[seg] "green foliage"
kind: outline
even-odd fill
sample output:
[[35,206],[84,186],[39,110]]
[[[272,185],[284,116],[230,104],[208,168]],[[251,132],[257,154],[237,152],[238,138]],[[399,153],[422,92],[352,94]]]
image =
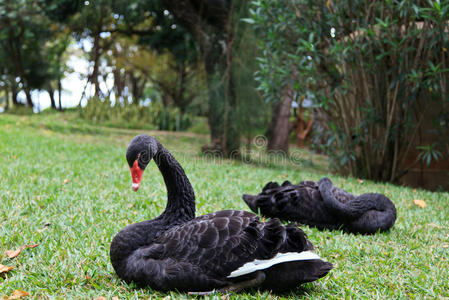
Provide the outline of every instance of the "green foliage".
[[[12,1],[1,1],[0,6],[0,57],[4,58],[0,62],[0,85],[17,92],[23,90],[27,97],[27,103],[31,108],[33,104],[30,91],[47,89],[52,85],[52,81],[62,79],[64,71],[67,70],[62,57],[70,42],[70,35],[54,23],[47,17],[42,1],[16,0]],[[49,89],[55,90],[56,86]]]
[[80,0],[38,0],[38,2],[43,10],[44,10],[46,15],[52,20],[63,23],[67,21],[70,17],[81,9],[84,5],[84,1]]
[[210,132],[206,117],[197,117],[193,119],[191,127],[188,128],[188,131],[194,133],[207,135],[211,133]]
[[[250,9],[251,19],[259,39],[259,47],[262,53],[257,58],[259,68],[255,75],[255,77],[258,82],[258,88],[266,99],[272,102],[277,102],[281,95],[283,87],[289,82],[298,92],[308,79],[305,75],[299,79],[292,76],[292,73],[296,71],[298,66],[297,60],[304,60],[300,56],[296,55],[298,46],[296,38],[296,31],[302,31],[298,23],[297,25],[295,12],[291,3],[286,1],[253,1]],[[304,84],[298,84],[299,81]]]
[[[98,135],[79,131],[71,132],[72,128],[84,128],[70,120],[71,114],[49,114],[24,117],[0,115],[0,264],[14,266],[13,270],[0,279],[0,297],[9,296],[16,289],[28,291],[33,299],[93,299],[99,297],[126,299],[162,299],[168,296],[172,299],[190,299],[190,294],[177,292],[163,293],[126,284],[116,276],[109,260],[109,248],[113,236],[126,225],[158,216],[165,209],[166,189],[162,176],[152,161],[145,171],[139,193],[132,192],[130,173],[124,156],[128,143],[138,131],[97,127]],[[449,289],[447,262],[449,258],[447,233],[449,226],[449,193],[437,193],[365,181],[361,184],[355,179],[334,176],[303,167],[277,168],[249,165],[225,159],[216,163],[199,158],[197,149],[208,140],[206,136],[178,133],[156,133],[157,138],[179,159],[195,190],[198,215],[224,209],[248,209],[241,199],[242,193],[258,193],[267,181],[298,180],[318,180],[323,176],[330,176],[335,185],[357,194],[376,191],[387,194],[398,208],[398,219],[390,232],[368,236],[348,234],[338,231],[322,231],[302,226],[320,256],[334,264],[335,268],[324,278],[282,295],[257,291],[225,295],[230,299],[353,299],[440,298],[446,296]],[[36,248],[24,250],[16,259],[8,259],[3,253],[33,243],[39,244]],[[425,199],[427,207],[422,209],[412,204],[412,199]],[[224,295],[214,294],[207,299],[221,299]],[[55,131],[50,123],[60,125]]]
[[[449,1],[373,1],[333,1],[323,0],[267,1],[252,1],[252,20],[261,37],[260,47],[263,53],[259,59],[260,67],[257,77],[261,91],[268,97],[274,98],[278,96],[286,81],[290,81],[298,93],[311,95],[329,117],[330,124],[325,124],[331,136],[326,146],[333,167],[346,174],[378,180],[396,181],[417,163],[406,161],[412,152],[420,152],[418,134],[435,137],[434,154],[424,156],[426,161],[439,159],[448,140],[449,126],[442,127],[440,122],[433,128],[428,124],[442,115],[447,115],[449,104],[447,93],[449,81],[449,38],[448,32],[449,12]],[[426,131],[440,128],[441,135],[431,135]],[[299,79],[291,75],[296,71],[300,74]]]
[[4,84],[9,86],[12,80],[20,78],[20,85],[29,90],[43,87],[47,77],[48,62],[43,58],[44,54],[45,44],[52,36],[49,26],[48,20],[40,16],[41,11],[39,6],[33,1],[24,0],[22,1],[2,1],[0,4],[0,55],[2,58],[0,61],[0,79]]
[[[243,19],[238,19],[235,22],[236,29],[234,34],[239,37],[235,40],[234,59],[231,68],[234,76],[233,81],[234,92],[237,98],[236,117],[231,122],[236,122],[239,133],[249,141],[257,134],[264,133],[269,122],[271,111],[271,106],[258,92],[256,88],[257,84],[254,75],[258,67],[256,58],[260,53],[257,46],[258,38],[252,26],[248,26]],[[243,13],[244,17],[248,12],[244,11],[238,17],[240,18]],[[243,6],[243,9],[247,10],[247,7]]]
[[183,131],[189,128],[192,122],[190,114],[182,114],[178,108],[166,108],[159,102],[154,102],[149,105],[148,108],[150,112],[152,122],[156,125],[158,130]]
[[101,124],[106,126],[145,129],[153,129],[173,131],[182,131],[188,129],[192,122],[192,117],[188,114],[181,114],[178,108],[165,108],[158,102],[151,103],[147,106],[143,106],[132,104],[121,104],[116,102],[113,106],[108,98],[102,100],[98,98],[94,97],[89,100],[84,108],[80,109],[80,117],[90,121],[94,124]]
[[212,137],[215,141],[217,148],[227,156],[239,150],[242,136],[249,140],[258,133],[265,130],[269,117],[270,107],[257,91],[254,76],[257,66],[256,58],[259,53],[257,46],[258,39],[252,26],[245,22],[246,18],[249,14],[249,2],[242,2],[234,1],[228,12],[231,26],[225,26],[222,32],[212,34],[214,41],[212,52],[205,61],[206,69],[210,70],[208,76],[209,104],[209,122],[211,129]]
[[136,0],[130,1],[118,0],[120,1],[113,1],[113,6],[114,12],[121,15],[123,22],[121,25],[125,28],[141,28],[143,23],[146,21],[152,26],[147,26],[145,34],[139,34],[139,44],[148,46],[162,54],[167,50],[173,55],[175,64],[180,65],[192,63],[196,62],[198,58],[198,52],[194,39],[191,34],[182,23],[177,20],[167,9],[163,2],[159,0],[155,1]]
[[434,144],[423,146],[418,146],[417,148],[423,151],[418,155],[418,159],[420,159],[428,165],[433,161],[439,161],[437,160],[443,157],[442,153],[438,150],[434,149],[436,148],[436,143],[432,143]]
[[[164,102],[164,106],[169,110],[179,109],[182,114],[190,110],[190,106],[197,98],[201,97],[201,87],[204,83],[202,66],[197,63],[197,49],[194,44],[192,37],[182,25],[177,23],[173,16],[164,7],[160,1],[118,1],[102,0],[98,1],[85,2],[75,10],[70,8],[69,18],[61,21],[75,37],[79,41],[90,41],[92,46],[85,49],[85,55],[92,65],[91,72],[88,76],[89,83],[95,87],[95,96],[104,100],[113,92],[116,99],[122,100],[131,96],[133,103],[140,104],[145,98],[144,92],[149,88],[157,90]],[[114,85],[111,91],[105,91],[99,87],[101,79],[113,77]],[[178,117],[176,128],[184,127],[182,118]],[[52,1],[52,7],[58,7],[58,1]],[[168,129],[171,125],[161,124],[161,128]],[[53,17],[54,8],[48,11]],[[169,119],[173,113],[164,119]]]

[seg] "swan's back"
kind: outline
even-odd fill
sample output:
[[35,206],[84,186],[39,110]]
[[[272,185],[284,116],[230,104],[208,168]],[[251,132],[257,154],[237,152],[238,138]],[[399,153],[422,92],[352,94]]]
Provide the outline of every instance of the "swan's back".
[[381,194],[370,193],[356,196],[342,189],[335,187],[329,179],[323,178],[319,182],[307,181],[302,181],[293,186],[288,180],[281,185],[275,182],[268,182],[259,195],[243,195],[243,199],[253,211],[268,217],[276,217],[285,220],[293,221],[323,229],[334,229],[343,228],[351,232],[372,234],[378,231],[386,231],[394,225],[396,218],[396,209],[391,200]]
[[[172,227],[166,230],[147,245],[140,245],[122,262],[126,267],[119,275],[128,282],[135,282],[143,286],[150,286],[155,289],[167,291],[176,289],[182,291],[208,291],[227,287],[250,278],[259,272],[266,278],[255,287],[280,290],[292,288],[302,283],[315,280],[325,275],[332,267],[331,263],[324,262],[314,255],[303,261],[296,260],[279,263],[261,270],[257,270],[257,265],[252,266],[250,262],[274,259],[283,253],[308,253],[313,247],[301,230],[293,225],[283,226],[278,219],[273,219],[267,222],[261,222],[257,216],[249,212],[226,210],[202,216],[194,219],[183,224]],[[267,278],[278,278],[273,281]],[[111,245],[111,254],[114,249]]]
[[269,182],[265,186],[260,194],[254,196],[250,195],[243,195],[243,199],[254,212],[260,213],[265,216],[285,220],[293,221],[323,229],[323,228],[338,227],[336,219],[325,207],[316,183],[312,181],[304,181],[300,182],[296,185],[291,184],[288,180],[281,185],[275,182]]

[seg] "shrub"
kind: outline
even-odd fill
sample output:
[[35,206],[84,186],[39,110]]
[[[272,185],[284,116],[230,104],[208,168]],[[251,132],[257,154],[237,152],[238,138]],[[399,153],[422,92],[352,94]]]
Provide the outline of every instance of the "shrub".
[[[328,129],[331,135],[325,146],[333,167],[346,174],[378,180],[396,181],[418,162],[423,160],[427,163],[442,157],[443,146],[448,145],[449,124],[447,120],[449,103],[447,95],[449,74],[449,45],[449,1],[364,1],[294,0],[290,1],[270,0],[253,1],[252,20],[260,34],[263,57],[259,58],[260,70],[258,77],[260,87],[268,97],[278,94],[285,80],[289,80],[293,71],[298,70],[302,78],[293,85],[299,93],[310,93],[329,117]],[[432,143],[420,142],[419,135],[432,136]],[[428,118],[435,121],[430,128]],[[429,129],[440,133],[425,132]],[[412,151],[420,154],[413,156]]]
[[122,104],[118,103],[112,104],[109,98],[102,100],[96,97],[89,99],[86,106],[80,110],[80,117],[96,124],[102,124],[106,126],[129,128],[151,129],[175,131],[183,131],[190,127],[192,117],[187,114],[181,114],[177,108],[165,108],[158,102],[151,103],[147,106],[143,106],[131,104]]

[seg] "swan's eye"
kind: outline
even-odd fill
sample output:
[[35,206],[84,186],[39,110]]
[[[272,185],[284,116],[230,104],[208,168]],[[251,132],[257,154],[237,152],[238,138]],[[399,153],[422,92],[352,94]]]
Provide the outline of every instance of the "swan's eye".
[[139,152],[138,158],[140,163],[141,162],[143,164],[148,164],[149,160],[149,156],[147,152],[148,151],[144,151],[140,153]]

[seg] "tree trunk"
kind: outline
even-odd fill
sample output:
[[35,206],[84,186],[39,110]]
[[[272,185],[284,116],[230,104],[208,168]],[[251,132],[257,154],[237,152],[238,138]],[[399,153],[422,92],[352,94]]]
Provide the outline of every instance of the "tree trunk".
[[294,91],[291,84],[287,84],[282,94],[281,98],[275,106],[272,117],[271,123],[267,132],[267,136],[268,140],[267,149],[270,151],[277,151],[288,155],[289,136],[290,128],[290,121],[289,121],[292,102],[293,100]]
[[144,88],[146,84],[146,80],[137,76],[135,76],[134,72],[129,72],[129,76],[131,83],[131,91],[133,98],[133,104],[138,105],[143,95]]
[[180,62],[182,63],[176,64],[172,68],[176,73],[177,75],[175,84],[176,88],[173,94],[173,101],[176,106],[180,109],[180,114],[183,115],[186,113],[188,107],[192,102],[195,97],[195,93],[194,93],[188,88],[189,80],[189,75],[193,71],[189,71],[190,67],[189,63],[185,61]]
[[58,77],[58,94],[59,106],[59,110],[62,111],[62,86],[61,79],[62,78]]
[[195,38],[199,46],[202,58],[205,65],[208,88],[209,102],[209,115],[208,122],[210,127],[212,146],[204,149],[212,148],[215,151],[219,151],[226,157],[233,156],[238,151],[240,144],[240,133],[237,129],[235,120],[236,112],[236,103],[237,101],[233,83],[232,60],[231,52],[232,44],[232,26],[231,22],[232,12],[232,3],[227,1],[213,1],[203,0],[197,7],[189,1],[165,0],[163,1],[170,11],[182,22]]
[[163,90],[162,96],[161,94],[162,103],[164,107],[164,108],[168,108],[170,105],[172,101],[171,97],[167,92],[166,94]]
[[123,94],[123,91],[125,86],[125,82],[124,77],[127,75],[123,76],[121,74],[120,69],[116,68],[115,67],[113,71],[114,79],[114,88],[116,103],[118,103]]
[[52,88],[48,88],[47,91],[49,95],[51,104],[51,108],[56,110],[56,104],[54,94],[54,90]]
[[[12,28],[8,32],[8,42],[9,50],[11,51],[14,64],[15,65],[16,73],[19,77],[22,84],[26,97],[27,105],[33,109],[33,105],[30,89],[28,85],[28,81],[26,80],[24,71],[22,63],[20,48],[17,44],[19,42],[20,38],[15,37]],[[23,27],[21,30],[22,33],[19,35],[23,34]]]
[[203,58],[207,75],[207,79],[209,103],[209,109],[208,122],[211,133],[211,139],[212,143],[223,147],[226,142],[223,135],[225,130],[224,129],[225,106],[226,96],[226,87],[223,81],[226,71],[226,64],[219,50],[214,48],[219,48],[220,46],[218,37],[216,37],[217,41],[214,42],[213,48],[208,51]]
[[100,53],[100,47],[99,43],[100,39],[100,35],[101,34],[97,33],[94,38],[94,42],[91,57],[94,63],[93,68],[93,70],[91,76],[91,81],[94,86],[95,91],[94,94],[96,97],[100,97],[100,92],[99,81],[98,76],[99,78],[99,73]]
[[224,50],[222,45],[227,42],[222,35],[216,35],[215,40],[206,54],[205,52],[204,60],[206,68],[209,97],[209,116],[208,121],[211,132],[211,139],[214,149],[221,151],[225,157],[229,157],[237,153],[240,146],[240,133],[236,126],[236,113],[237,99],[234,87],[233,77],[232,62],[226,58],[231,58],[230,47]]
[[11,87],[12,99],[13,106],[15,106],[19,105],[17,97],[18,94],[17,85],[15,81],[12,81]]
[[9,89],[7,83],[5,86],[5,102],[6,100],[5,105],[5,110],[6,112],[9,108]]
[[27,81],[23,79],[21,81],[23,85],[23,89],[25,93],[27,102],[27,105],[32,108],[34,107],[32,100],[31,92],[26,82],[28,82]]

